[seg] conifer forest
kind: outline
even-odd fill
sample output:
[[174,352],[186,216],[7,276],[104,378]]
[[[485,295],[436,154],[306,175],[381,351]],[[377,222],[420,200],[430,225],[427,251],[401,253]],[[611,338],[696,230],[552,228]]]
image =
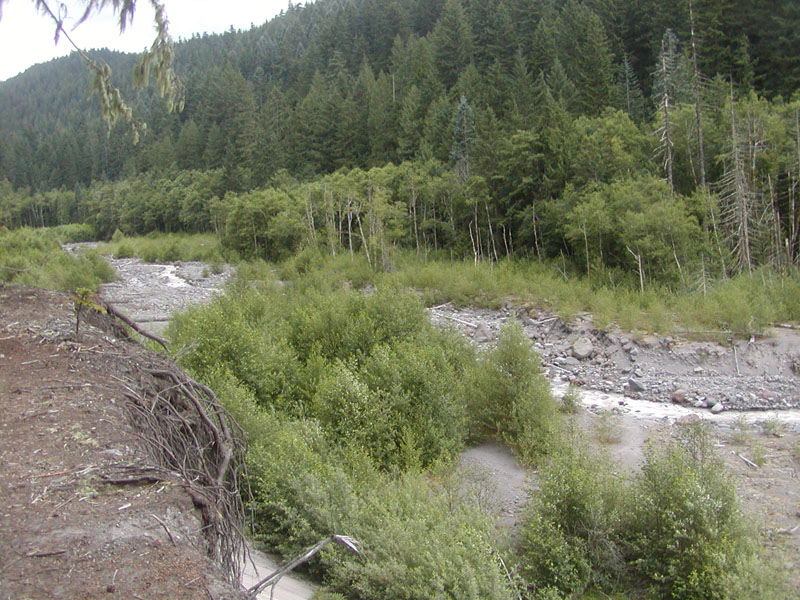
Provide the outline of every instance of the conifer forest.
[[103,236],[161,231],[216,232],[227,246],[243,255],[270,259],[288,255],[309,242],[368,255],[371,262],[387,261],[386,248],[402,247],[477,260],[536,257],[566,261],[577,271],[645,288],[652,283],[691,288],[764,266],[784,271],[797,264],[800,247],[800,117],[799,6],[794,2],[607,0],[322,0],[290,7],[272,20],[249,30],[197,37],[176,43],[176,69],[185,89],[185,108],[172,114],[152,90],[132,90],[129,81],[135,56],[98,50],[147,132],[133,145],[130,127],[119,122],[108,136],[94,97],[87,98],[88,74],[77,55],[43,64],[0,85],[0,222],[8,227],[88,222]]

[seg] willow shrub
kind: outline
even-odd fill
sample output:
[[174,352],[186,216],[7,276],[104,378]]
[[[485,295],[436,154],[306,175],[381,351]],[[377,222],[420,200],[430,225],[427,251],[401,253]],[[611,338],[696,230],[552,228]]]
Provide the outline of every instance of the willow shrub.
[[701,425],[680,428],[678,437],[666,445],[649,447],[641,472],[629,480],[615,474],[614,467],[592,450],[578,449],[559,453],[540,474],[540,489],[531,502],[525,522],[520,549],[521,570],[533,598],[572,598],[598,591],[604,594],[634,593],[634,597],[727,600],[786,597],[780,573],[765,561],[759,549],[758,539],[740,510],[733,483],[727,478],[724,465],[714,454],[712,438]]
[[593,587],[612,592],[624,569],[623,554],[618,539],[626,491],[624,483],[609,462],[575,441],[574,445],[567,446],[550,461],[540,473],[540,488],[527,508],[520,546],[521,572],[535,598],[579,596]]
[[552,451],[559,437],[560,423],[558,405],[550,392],[548,383],[541,373],[540,358],[533,350],[519,323],[511,321],[501,329],[495,346],[479,357],[477,364],[470,372],[471,378],[468,383],[469,405],[473,437],[481,438],[487,436],[501,439],[508,444],[523,463],[531,465]]
[[378,468],[357,444],[345,447],[332,443],[321,425],[314,420],[291,418],[260,405],[250,391],[222,368],[208,372],[208,381],[237,421],[242,424],[249,442],[247,462],[256,538],[288,559],[330,534],[350,535],[362,543],[362,559],[333,544],[308,563],[307,569],[325,584],[320,597],[379,600],[435,598],[458,600],[509,600],[513,597],[494,548],[494,527],[487,517],[470,503],[455,502],[428,476],[419,472],[390,473]]
[[631,506],[623,524],[621,539],[626,548],[626,556],[635,577],[657,597],[684,598],[688,600],[750,598],[781,598],[780,573],[774,572],[768,576],[761,559],[756,536],[750,529],[740,509],[733,482],[729,478],[721,461],[714,455],[713,442],[704,423],[681,427],[679,437],[662,449],[651,448],[647,451],[644,466],[634,485]]

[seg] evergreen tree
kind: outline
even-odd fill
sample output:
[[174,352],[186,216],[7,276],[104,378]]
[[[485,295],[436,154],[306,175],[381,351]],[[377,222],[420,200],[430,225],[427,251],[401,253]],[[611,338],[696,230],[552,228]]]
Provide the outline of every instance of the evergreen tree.
[[422,95],[417,86],[414,84],[402,100],[399,118],[398,155],[401,160],[410,159],[414,157],[419,149],[419,145],[425,113],[425,108],[422,103]]
[[369,100],[369,113],[367,119],[369,133],[370,147],[369,164],[377,166],[394,160],[397,140],[397,118],[398,104],[393,93],[391,79],[382,71],[376,79],[370,91]]
[[470,178],[471,152],[476,140],[475,119],[472,108],[464,95],[461,95],[457,106],[453,131],[453,141],[450,154],[450,158],[461,181],[465,182]]
[[429,106],[423,126],[423,135],[420,145],[420,155],[425,160],[432,158],[444,162],[448,161],[449,153],[452,148],[452,122],[453,116],[451,103],[444,93]]
[[180,169],[198,169],[203,167],[204,141],[202,133],[196,123],[193,119],[190,119],[183,124],[175,148],[177,164]]
[[569,77],[575,84],[578,96],[577,101],[581,112],[593,115],[599,114],[602,109],[612,104],[614,75],[613,70],[613,58],[609,42],[601,20],[590,8],[576,0],[569,0],[562,11],[563,27],[561,34],[561,42],[566,51],[564,66]]
[[622,62],[618,65],[616,90],[617,102],[617,107],[625,111],[634,122],[641,123],[646,119],[646,110],[644,96],[637,76],[627,56],[624,56]]
[[473,61],[473,34],[461,0],[446,0],[442,13],[431,35],[436,64],[442,81],[447,90],[454,85],[462,71]]

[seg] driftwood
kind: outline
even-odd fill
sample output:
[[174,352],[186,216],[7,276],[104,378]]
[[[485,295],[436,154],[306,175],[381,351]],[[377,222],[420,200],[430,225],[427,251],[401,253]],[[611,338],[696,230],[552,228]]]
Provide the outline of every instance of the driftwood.
[[448,315],[444,315],[445,317],[446,318],[475,329],[479,326],[478,325],[461,319],[459,318]]
[[731,453],[740,459],[746,464],[752,468],[754,469],[758,469],[759,467],[757,464],[743,456],[739,454],[734,451]]
[[176,542],[174,537],[172,533],[165,522],[156,515],[151,513],[150,516],[154,519],[163,527],[169,538],[173,546],[176,546]]
[[140,327],[137,323],[121,312],[109,303],[105,302],[102,305],[109,314],[120,320],[141,335],[158,343],[166,350],[168,350],[168,344],[167,340]]
[[280,567],[246,591],[249,598],[256,598],[258,594],[268,586],[275,586],[283,576],[309,560],[327,545],[331,542],[335,542],[343,546],[356,555],[361,556],[359,549],[360,543],[356,540],[347,536],[333,535],[320,541]]

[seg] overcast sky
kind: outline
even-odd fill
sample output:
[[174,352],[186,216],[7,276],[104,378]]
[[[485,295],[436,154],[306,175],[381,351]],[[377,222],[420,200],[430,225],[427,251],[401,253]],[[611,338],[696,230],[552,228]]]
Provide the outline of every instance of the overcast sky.
[[[3,13],[0,22],[0,82],[25,70],[31,65],[69,54],[73,48],[62,35],[58,45],[54,44],[55,27],[51,19],[36,12],[33,0],[9,0],[3,4]],[[249,29],[252,24],[261,24],[288,7],[288,0],[163,0],[170,23],[170,32],[175,40],[190,38],[193,33],[213,33],[228,30],[231,25],[236,29]],[[72,31],[72,27],[82,14],[83,1],[77,0],[61,0],[68,8],[68,17],[65,22],[65,29],[79,46],[85,49],[107,47],[123,51],[139,52],[148,47],[154,38],[153,14],[149,1],[138,0],[133,25],[120,35],[113,12],[109,8],[99,15],[95,15]],[[48,3],[54,8],[59,5],[59,0],[52,0]]]

